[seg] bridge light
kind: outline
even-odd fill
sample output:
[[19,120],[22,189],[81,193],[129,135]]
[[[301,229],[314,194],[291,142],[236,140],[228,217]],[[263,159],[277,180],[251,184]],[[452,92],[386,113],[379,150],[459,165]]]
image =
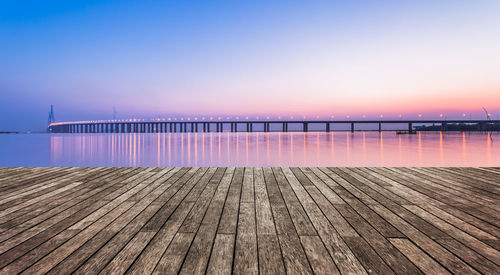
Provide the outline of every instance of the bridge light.
[[462,117],[466,117],[466,114],[464,113],[462,113]]
[[248,120],[248,116],[246,116],[245,119]]
[[218,120],[221,120],[221,117],[218,117]]
[[441,119],[443,116],[443,114],[440,114]]
[[270,117],[268,116],[266,118],[268,121]]
[[380,114],[380,118],[383,118],[383,114]]
[[350,115],[346,115],[346,118],[349,119],[350,117]]
[[278,119],[281,119],[281,116],[278,116]]
[[421,118],[422,116],[422,114],[418,114],[418,117]]

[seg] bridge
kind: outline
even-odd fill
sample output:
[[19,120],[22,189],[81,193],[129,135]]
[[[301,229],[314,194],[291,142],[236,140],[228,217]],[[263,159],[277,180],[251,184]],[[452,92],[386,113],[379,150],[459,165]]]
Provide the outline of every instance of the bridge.
[[[436,125],[440,126],[439,130],[444,131],[449,130],[449,125],[453,124],[478,125],[478,130],[482,131],[486,131],[489,125],[500,125],[500,120],[400,120],[230,120],[224,121],[220,120],[202,121],[198,120],[184,121],[166,121],[162,119],[147,121],[125,120],[82,121],[70,122],[54,122],[49,124],[48,131],[52,133],[149,133],[204,132],[222,132],[226,131],[235,132],[271,132],[271,124],[276,129],[272,131],[289,132],[289,126],[295,126],[296,131],[308,132],[311,131],[323,131],[330,132],[334,130],[332,126],[341,124],[350,126],[350,131],[367,131],[358,127],[361,125],[374,125],[378,126],[378,131],[401,131],[405,129],[389,130],[383,130],[381,125],[407,125],[407,133],[413,133],[418,130],[414,125]],[[322,129],[310,129],[314,125],[318,126]]]

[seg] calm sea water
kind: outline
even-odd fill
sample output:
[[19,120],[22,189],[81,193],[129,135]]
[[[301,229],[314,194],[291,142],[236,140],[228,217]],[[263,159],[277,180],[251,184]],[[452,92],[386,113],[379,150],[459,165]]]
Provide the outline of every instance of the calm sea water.
[[143,134],[35,134],[0,135],[0,166],[500,166],[500,133],[445,133],[433,132],[410,135],[398,135],[394,132],[335,132],[329,133],[317,132],[307,133],[175,133]]

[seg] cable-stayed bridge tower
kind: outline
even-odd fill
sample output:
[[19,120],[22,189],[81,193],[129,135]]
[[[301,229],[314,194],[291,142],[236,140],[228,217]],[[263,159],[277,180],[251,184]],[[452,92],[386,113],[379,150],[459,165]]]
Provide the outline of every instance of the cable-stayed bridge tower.
[[49,111],[48,120],[48,125],[50,125],[50,124],[55,122],[55,119],[53,106],[51,103],[50,113]]

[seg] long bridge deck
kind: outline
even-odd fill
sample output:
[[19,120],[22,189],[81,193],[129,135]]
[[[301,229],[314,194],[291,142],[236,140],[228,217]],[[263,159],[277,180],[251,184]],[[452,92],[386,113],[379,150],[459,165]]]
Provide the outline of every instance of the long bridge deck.
[[352,273],[397,274],[498,273],[500,269],[500,168],[107,168],[0,168],[0,274],[27,273],[77,274],[116,273],[146,274],[155,273],[173,274],[178,272],[186,274],[216,273],[273,274],[323,274]]
[[[317,120],[237,120],[233,121],[225,120],[218,120],[202,121],[198,120],[182,121],[159,120],[152,121],[138,121],[128,120],[106,121],[84,121],[51,123],[48,127],[48,131],[54,133],[144,133],[187,132],[209,132],[213,131],[218,132],[228,131],[235,132],[266,132],[275,131],[288,132],[290,126],[295,126],[295,130],[306,132],[311,131],[310,127],[315,126],[323,131],[329,132],[333,130],[333,125],[350,125],[350,131],[363,130],[359,128],[359,125],[378,125],[378,132],[383,130],[382,125],[407,125],[408,132],[413,132],[417,129],[416,125],[439,125],[441,131],[448,131],[448,125],[458,124],[465,125],[475,125],[475,130],[479,131],[498,130],[499,120],[401,120],[329,120],[325,121]],[[274,130],[270,129],[273,125]]]

